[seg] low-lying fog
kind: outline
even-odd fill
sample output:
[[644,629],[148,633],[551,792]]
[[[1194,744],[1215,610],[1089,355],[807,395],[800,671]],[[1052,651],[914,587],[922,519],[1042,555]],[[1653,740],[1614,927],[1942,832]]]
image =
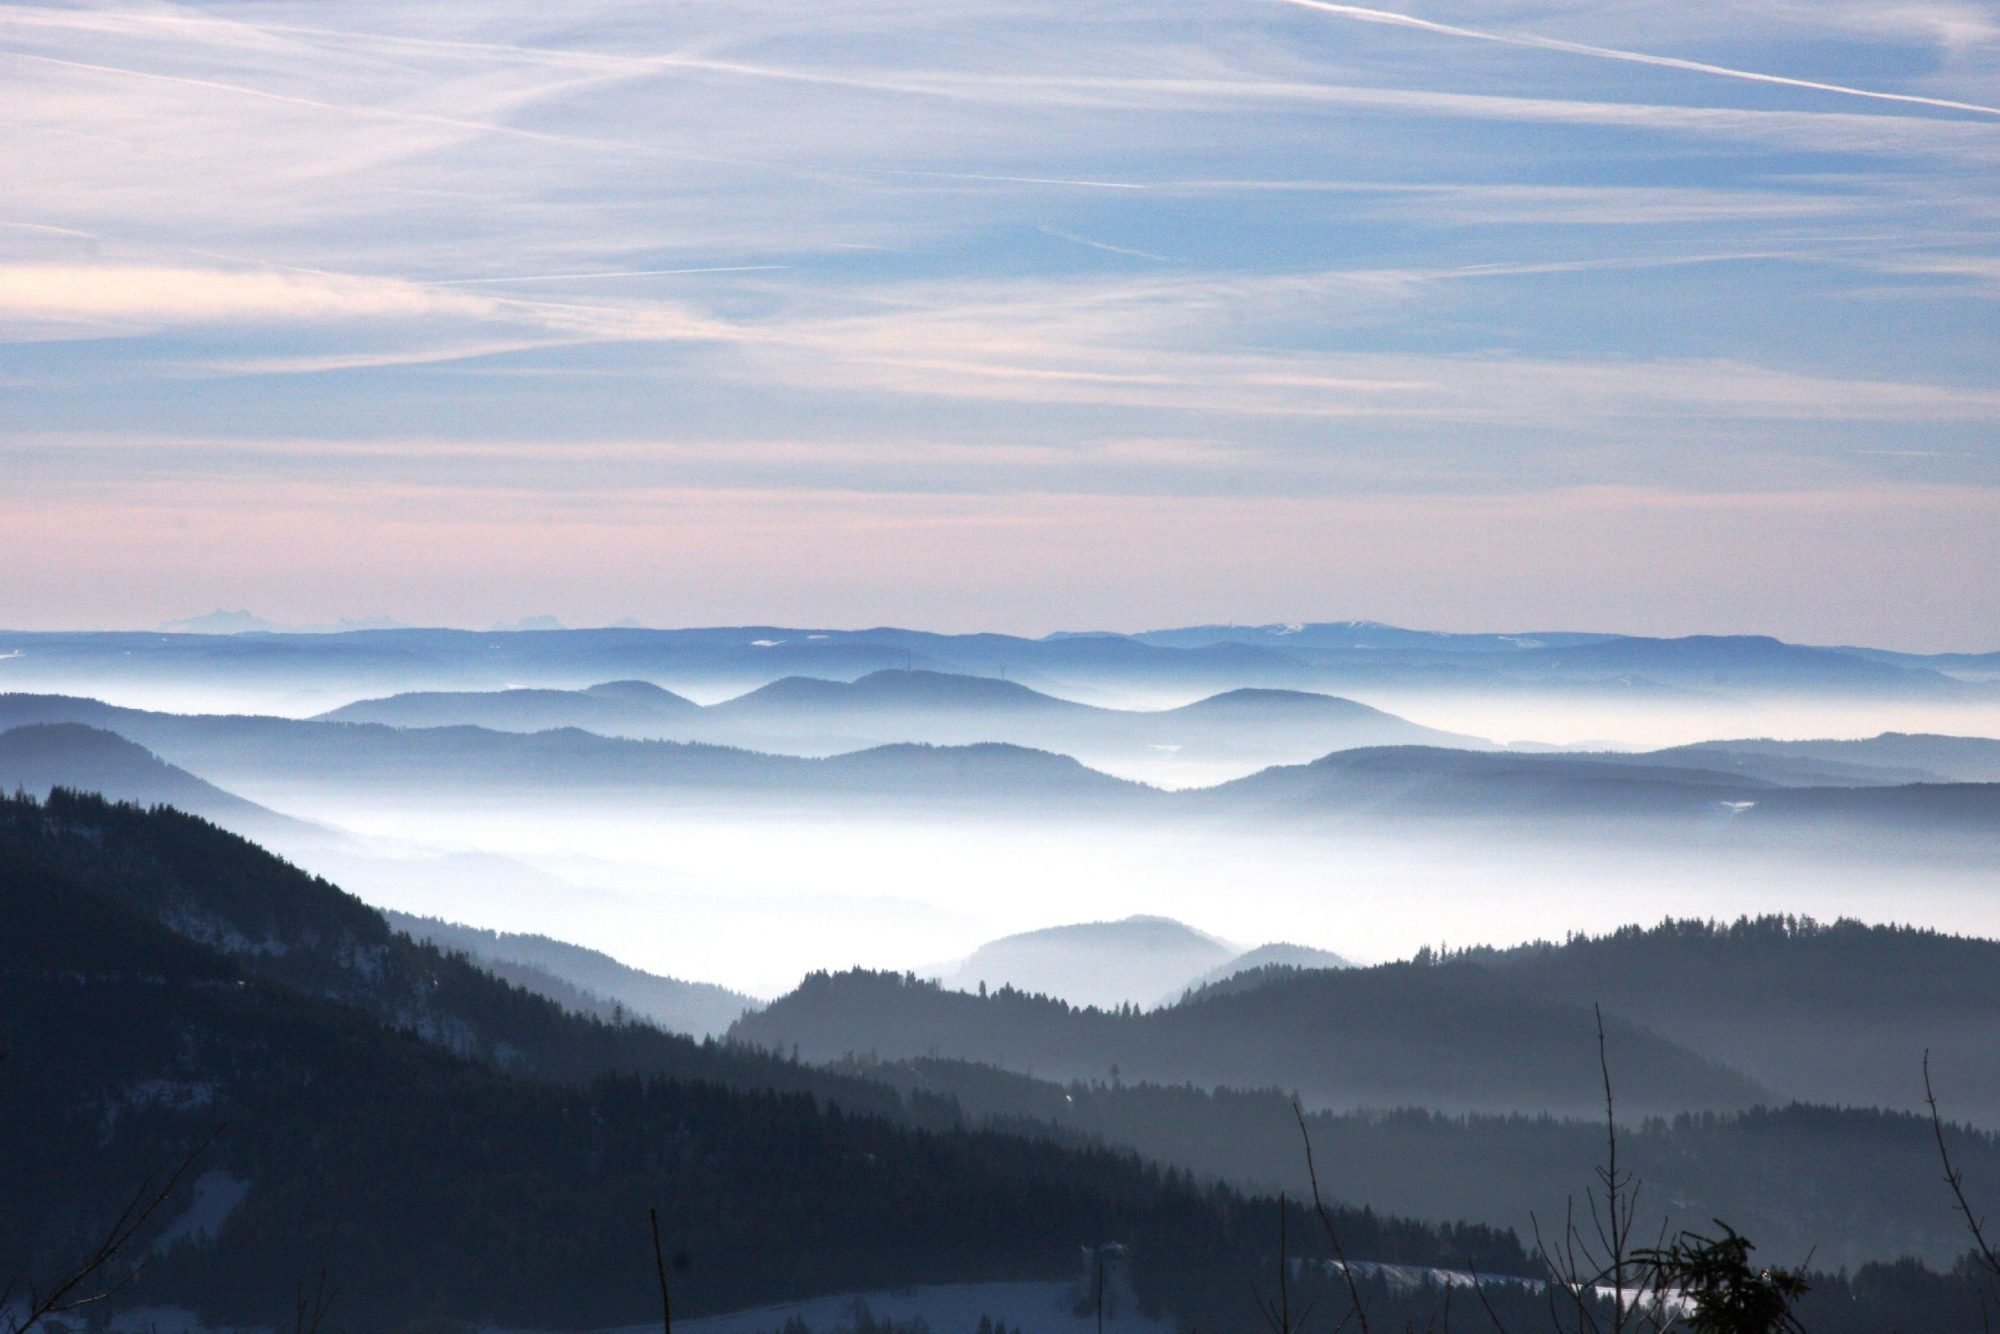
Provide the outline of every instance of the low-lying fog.
[[1362,963],[1406,956],[1424,945],[1508,944],[1673,917],[1722,917],[1769,912],[1907,922],[1986,936],[2000,935],[2000,900],[1990,868],[1872,864],[1847,858],[1757,854],[1438,835],[1415,823],[1400,835],[1265,835],[920,818],[902,822],[699,810],[468,807],[445,800],[435,806],[342,804],[301,812],[364,836],[364,855],[303,852],[299,858],[378,905],[505,930],[537,932],[591,946],[640,968],[769,997],[791,988],[806,970],[854,965],[917,970],[961,956],[997,936],[1051,925],[1156,913],[1245,946],[1279,940],[1325,948]]

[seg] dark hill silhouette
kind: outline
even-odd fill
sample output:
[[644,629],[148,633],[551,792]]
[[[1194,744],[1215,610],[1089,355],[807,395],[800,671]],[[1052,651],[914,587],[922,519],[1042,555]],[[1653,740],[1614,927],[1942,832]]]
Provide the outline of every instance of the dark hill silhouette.
[[[1312,1104],[1344,1107],[1422,1105],[1457,1110],[1583,1111],[1602,1096],[1595,1080],[1594,1024],[1588,1005],[1541,999],[1480,967],[1423,964],[1292,973],[1268,986],[1233,994],[1199,994],[1187,1003],[1152,1012],[1106,1012],[1004,989],[979,997],[908,977],[860,971],[811,975],[796,991],[738,1022],[731,1035],[823,1062],[849,1057],[952,1056],[1058,1081],[1125,1079],[1219,1087],[1293,1086]],[[1622,1058],[1624,1105],[1635,1113],[1749,1106],[1763,1095],[1758,1085],[1734,1071],[1615,1017],[1608,1020]]]

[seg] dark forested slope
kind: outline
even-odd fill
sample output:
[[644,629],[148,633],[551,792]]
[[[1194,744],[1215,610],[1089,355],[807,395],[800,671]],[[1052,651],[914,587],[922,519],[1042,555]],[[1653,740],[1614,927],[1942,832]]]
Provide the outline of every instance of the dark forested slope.
[[[1083,1243],[1130,1242],[1143,1295],[1187,1313],[1240,1308],[1245,1284],[1268,1260],[1277,1206],[1191,1186],[1123,1155],[964,1129],[950,1104],[640,1029],[614,1030],[571,1015],[393,933],[368,908],[196,819],[63,794],[0,802],[0,1042],[9,1053],[0,1075],[0,1270],[44,1277],[81,1252],[136,1183],[226,1126],[195,1168],[209,1195],[232,1203],[150,1259],[128,1300],[176,1303],[231,1322],[288,1320],[296,1285],[324,1271],[341,1288],[343,1318],[380,1329],[423,1315],[572,1328],[643,1320],[655,1302],[644,1214],[655,1206],[679,1261],[682,1310],[710,1310],[804,1294],[924,1282],[1069,1274]],[[1374,1258],[1519,1270],[1527,1261],[1511,1238],[1476,1228],[1441,1231],[1356,1212],[1340,1215],[1351,1251]]]

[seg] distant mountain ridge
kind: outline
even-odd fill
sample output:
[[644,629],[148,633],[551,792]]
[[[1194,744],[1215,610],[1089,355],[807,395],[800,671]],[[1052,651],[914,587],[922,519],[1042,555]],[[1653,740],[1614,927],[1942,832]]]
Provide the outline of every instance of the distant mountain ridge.
[[1167,710],[1112,709],[1055,697],[998,677],[917,669],[876,670],[851,680],[791,675],[703,708],[661,690],[665,700],[607,695],[609,685],[573,691],[418,693],[357,702],[320,715],[321,720],[429,727],[475,725],[522,732],[569,726],[620,736],[734,745],[770,752],[813,756],[900,742],[955,745],[1002,743],[1069,754],[1097,768],[1175,756],[1189,761],[1259,763],[1314,757],[1330,750],[1377,744],[1428,744],[1490,748],[1485,740],[1430,728],[1344,698],[1293,690],[1238,688]]
[[79,689],[100,693],[122,682],[185,683],[203,689],[287,693],[332,689],[356,695],[533,687],[570,689],[580,682],[642,678],[682,691],[736,694],[791,675],[851,679],[890,668],[1010,678],[1039,690],[1078,698],[1144,691],[1209,692],[1252,686],[1335,693],[1395,684],[1451,693],[1527,690],[1559,694],[1581,688],[1666,689],[1749,698],[1790,693],[1918,700],[2000,698],[2000,654],[1907,654],[1883,649],[1795,645],[1753,635],[1658,638],[1594,633],[1448,634],[1350,622],[1270,627],[1202,627],[1135,634],[952,635],[889,627],[853,630],[750,626],[665,630],[630,628],[488,632],[441,629],[369,629],[331,633],[204,634],[0,632],[0,686],[31,690]]
[[421,729],[250,716],[163,714],[56,696],[0,695],[0,729],[50,721],[80,722],[125,736],[167,759],[236,788],[297,791],[365,790],[374,797],[404,789],[430,793],[450,784],[467,793],[580,797],[587,793],[641,793],[662,790],[726,793],[736,800],[789,800],[1007,803],[1075,810],[1118,806],[1143,798],[1151,789],[1086,768],[1067,756],[1002,744],[942,747],[919,744],[886,746],[819,759],[774,755],[709,744],[613,739],[573,728],[529,733],[503,732],[468,726]]
[[[433,798],[444,791],[491,802],[579,803],[644,800],[662,791],[741,805],[969,814],[985,817],[1112,818],[1137,824],[1329,831],[1418,820],[1645,841],[1692,832],[1718,848],[1855,848],[1870,856],[1899,852],[1974,862],[2000,850],[2000,783],[1904,783],[1896,772],[1867,768],[1858,782],[1833,761],[1695,747],[1653,753],[1483,752],[1424,746],[1365,747],[1335,752],[1306,764],[1275,766],[1214,787],[1168,792],[1100,772],[1064,754],[999,743],[947,746],[897,743],[817,758],[765,754],[711,744],[628,740],[571,729],[517,734],[472,727],[413,728],[244,716],[158,714],[69,697],[0,694],[0,730],[36,723],[78,722],[126,737],[207,781],[267,802],[309,811],[321,799]],[[1966,753],[1984,754],[1976,738]]]

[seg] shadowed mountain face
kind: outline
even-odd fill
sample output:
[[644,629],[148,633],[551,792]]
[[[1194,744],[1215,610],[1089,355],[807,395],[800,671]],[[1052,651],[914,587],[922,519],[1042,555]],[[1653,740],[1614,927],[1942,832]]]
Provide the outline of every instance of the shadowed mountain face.
[[[1208,1087],[1293,1087],[1312,1105],[1340,1107],[1419,1105],[1454,1110],[1584,1113],[1602,1097],[1595,1069],[1594,1021],[1587,1005],[1543,1000],[1481,968],[1425,964],[1293,973],[1252,991],[1199,994],[1184,1004],[1146,1013],[1079,1010],[1059,1001],[1003,989],[979,997],[892,975],[857,972],[811,976],[797,991],[738,1022],[731,1035],[824,1062],[858,1055],[897,1060],[925,1056],[957,1057],[1055,1080],[1137,1080]],[[1613,1019],[1609,1025],[1621,1054],[1625,1105],[1635,1113],[1749,1106],[1764,1095],[1755,1081],[1630,1023]]]

